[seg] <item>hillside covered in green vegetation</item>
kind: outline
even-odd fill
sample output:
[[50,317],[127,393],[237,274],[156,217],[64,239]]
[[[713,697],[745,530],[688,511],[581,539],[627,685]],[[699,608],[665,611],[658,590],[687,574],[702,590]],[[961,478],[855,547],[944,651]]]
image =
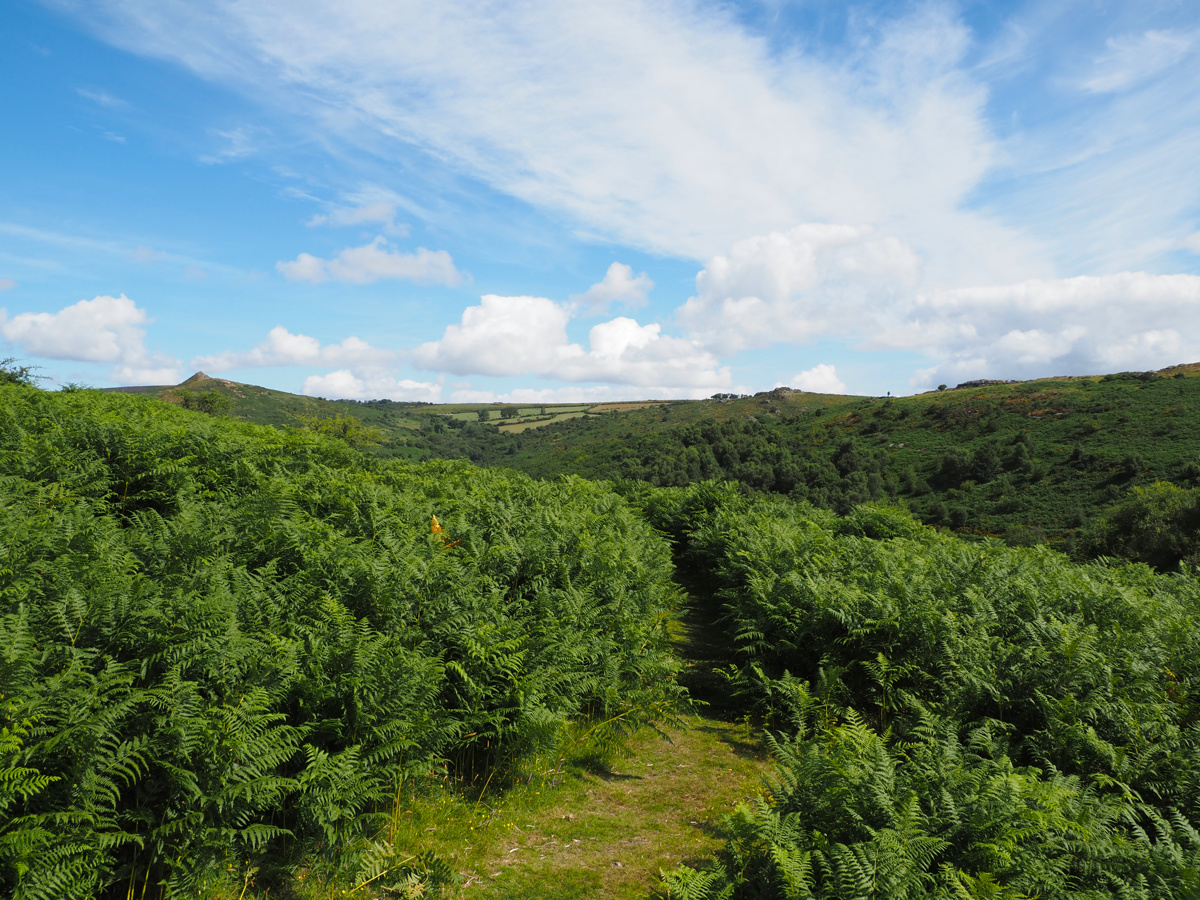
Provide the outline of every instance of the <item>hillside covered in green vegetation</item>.
[[[725,468],[674,479],[535,478],[501,467],[390,458],[398,440],[376,422],[317,405],[283,429],[236,421],[236,406],[92,390],[40,391],[16,372],[0,393],[0,889],[15,898],[107,898],[532,897],[572,885],[570,896],[756,900],[760,898],[1181,898],[1200,893],[1200,581],[1191,565],[1196,508],[1186,466],[1188,416],[1159,447],[1119,420],[1139,413],[1142,434],[1165,399],[1189,409],[1191,375],[984,386],[895,401],[783,395],[600,412],[515,434],[418,408],[415,438],[480,429],[479,447],[503,441],[526,466],[577,457],[610,466],[632,445],[693,448],[683,437],[744,435],[746,452],[784,434],[808,435],[785,448],[819,466],[828,453],[842,493],[815,497],[803,478],[785,492]],[[748,792],[711,831],[725,843],[716,856],[683,854],[689,843],[654,810],[610,813],[679,847],[658,884],[626,878],[611,891],[562,869],[507,882],[499,859],[530,851],[530,873],[566,833],[585,864],[616,867],[576,820],[613,834],[594,803],[664,802],[660,789],[620,793],[612,755],[640,728],[674,722],[688,707],[685,687],[760,730],[774,764],[765,793]],[[1046,545],[931,527],[887,501],[891,460],[944,440],[930,486],[964,502],[1005,478],[1049,510],[1054,494],[1108,484],[1114,503],[1078,531],[1100,559],[1080,563]],[[703,742],[654,751],[701,827],[711,803],[687,778]],[[1104,446],[1149,450],[1133,474],[1078,461],[1101,449],[1077,424],[1088,415],[1117,429]],[[999,472],[936,488],[957,451],[973,466],[996,447]],[[555,813],[556,829],[507,812],[518,799]],[[566,758],[609,779],[601,792],[569,779]],[[641,421],[648,426],[600,453],[607,431]],[[837,459],[861,451],[864,463],[839,472]],[[1122,561],[1167,551],[1151,565]],[[917,509],[925,494],[895,493]],[[885,485],[870,504],[872,473]]]
[[843,513],[866,501],[900,503],[923,522],[974,537],[995,536],[1017,546],[1047,542],[1077,558],[1120,554],[1169,569],[1183,559],[1197,560],[1200,500],[1200,380],[1194,365],[1155,372],[975,385],[903,398],[840,397],[780,389],[751,397],[583,407],[458,406],[317,400],[205,378],[190,388],[155,389],[158,396],[194,406],[206,396],[233,415],[264,424],[314,428],[347,437],[377,457],[411,459],[458,458],[547,478],[568,474],[606,480],[642,480],[657,486],[680,486],[712,478],[736,481],[748,490],[779,494]]

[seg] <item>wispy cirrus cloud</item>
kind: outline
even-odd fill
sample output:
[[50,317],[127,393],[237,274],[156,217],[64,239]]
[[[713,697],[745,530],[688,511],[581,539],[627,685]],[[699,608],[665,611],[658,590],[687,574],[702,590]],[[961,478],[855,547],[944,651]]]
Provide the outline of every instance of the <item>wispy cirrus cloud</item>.
[[1105,52],[1095,60],[1095,68],[1091,76],[1084,81],[1083,88],[1094,93],[1109,93],[1129,88],[1172,67],[1183,60],[1196,46],[1196,35],[1170,31],[1150,30],[1140,34],[1119,36],[1108,39]]
[[254,126],[239,126],[228,130],[217,130],[213,132],[217,146],[212,150],[200,156],[200,161],[209,164],[222,164],[252,156],[258,153],[260,149],[259,145],[263,130]]
[[129,109],[132,105],[127,101],[108,92],[100,89],[87,87],[80,87],[75,90],[78,95],[108,109]]
[[964,202],[998,157],[984,117],[986,90],[959,65],[972,42],[969,30],[950,8],[930,5],[878,25],[846,62],[835,64],[797,48],[779,56],[766,39],[746,29],[727,6],[625,0],[601,7],[583,0],[484,8],[458,0],[435,5],[291,4],[269,0],[252,8],[226,1],[197,4],[105,0],[93,21],[112,42],[169,59],[317,124],[322,132],[373,154],[415,146],[494,188],[570,219],[603,238],[666,254],[706,259],[738,239],[806,221],[873,222],[886,231],[902,224],[906,241],[923,251],[936,251],[930,264],[952,281],[967,258],[975,271],[1031,273],[1045,268],[1037,245]]

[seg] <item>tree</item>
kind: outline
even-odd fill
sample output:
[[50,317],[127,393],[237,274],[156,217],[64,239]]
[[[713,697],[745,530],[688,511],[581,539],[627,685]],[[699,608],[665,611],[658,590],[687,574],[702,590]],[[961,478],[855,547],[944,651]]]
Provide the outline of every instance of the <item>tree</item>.
[[0,384],[18,384],[28,386],[36,386],[36,381],[38,377],[32,373],[38,366],[19,366],[15,358],[10,357],[0,360]]
[[225,415],[232,409],[233,402],[229,397],[217,390],[199,391],[180,390],[176,392],[182,406],[186,409],[202,412],[209,415]]
[[352,447],[375,446],[383,437],[382,429],[370,426],[363,426],[356,417],[348,415],[337,415],[324,417],[317,415],[307,416],[297,416],[302,428],[341,439]]
[[1084,536],[1084,552],[1090,555],[1118,556],[1147,563],[1163,571],[1175,569],[1181,561],[1196,562],[1200,559],[1200,490],[1181,488],[1166,482],[1156,482],[1148,486],[1134,488],[1121,503],[1105,511]]

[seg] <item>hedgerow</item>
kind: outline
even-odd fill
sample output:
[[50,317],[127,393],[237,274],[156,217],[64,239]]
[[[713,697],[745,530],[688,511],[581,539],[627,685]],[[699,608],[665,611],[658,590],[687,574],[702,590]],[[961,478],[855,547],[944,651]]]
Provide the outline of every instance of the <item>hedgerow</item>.
[[307,431],[276,431],[189,412],[140,397],[83,390],[49,393],[17,384],[0,386],[0,894],[24,900],[97,897],[111,891],[181,897],[290,852],[335,855],[355,841],[402,859],[404,850],[372,842],[405,779],[434,771],[459,777],[508,772],[522,757],[554,741],[568,722],[587,716],[623,728],[663,717],[679,697],[665,628],[675,602],[669,547],[614,493],[576,478],[550,484],[455,463],[411,465],[367,460],[341,442]]

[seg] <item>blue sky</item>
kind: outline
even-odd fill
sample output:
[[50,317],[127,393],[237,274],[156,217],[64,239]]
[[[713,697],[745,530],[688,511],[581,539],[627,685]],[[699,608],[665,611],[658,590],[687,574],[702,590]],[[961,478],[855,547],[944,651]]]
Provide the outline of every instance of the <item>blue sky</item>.
[[914,393],[942,382],[1147,369],[1200,359],[1200,6],[1192,2],[834,3],[830,1],[459,3],[149,0],[11,0],[0,24],[0,355],[39,365],[51,383],[175,383],[195,371],[312,395],[437,401],[681,397],[793,387],[880,395]]

